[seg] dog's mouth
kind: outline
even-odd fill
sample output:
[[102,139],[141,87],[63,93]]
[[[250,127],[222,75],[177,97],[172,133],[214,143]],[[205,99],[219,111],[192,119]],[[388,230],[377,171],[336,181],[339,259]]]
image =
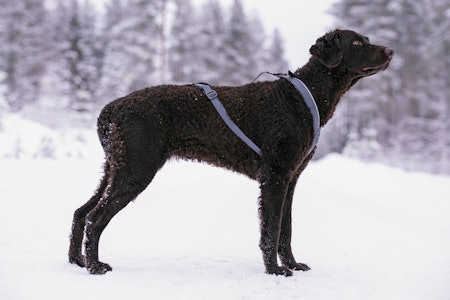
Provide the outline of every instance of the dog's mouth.
[[361,72],[365,75],[371,75],[384,70],[388,67],[392,59],[394,52],[392,49],[387,48],[386,47],[384,51],[387,57],[386,61],[380,65],[372,67],[365,67],[361,69]]
[[378,66],[372,67],[365,67],[361,69],[362,73],[365,75],[371,75],[376,73],[380,71],[384,71],[389,65],[392,58],[390,57],[389,59],[382,64]]

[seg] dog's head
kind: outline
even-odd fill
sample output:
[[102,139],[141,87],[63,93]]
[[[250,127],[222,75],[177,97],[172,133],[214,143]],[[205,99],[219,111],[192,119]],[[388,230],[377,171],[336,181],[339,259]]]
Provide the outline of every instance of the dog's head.
[[368,76],[376,73],[387,68],[394,54],[393,50],[384,46],[370,44],[369,39],[362,35],[350,30],[340,30],[338,29],[328,33],[317,40],[315,45],[310,48],[311,54],[319,59],[322,64],[331,69],[338,68],[349,72],[353,74],[357,77]]

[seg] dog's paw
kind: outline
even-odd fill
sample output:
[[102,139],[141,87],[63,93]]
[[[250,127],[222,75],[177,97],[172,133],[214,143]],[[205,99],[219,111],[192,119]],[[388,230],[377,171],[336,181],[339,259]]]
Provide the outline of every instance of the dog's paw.
[[301,263],[297,263],[290,268],[297,271],[306,271],[310,270],[310,267],[308,265]]
[[88,270],[90,274],[98,275],[102,275],[109,271],[112,271],[112,269],[108,264],[104,263],[98,261],[90,264],[87,266],[87,270]]
[[85,267],[86,266],[85,263],[85,257],[83,256],[77,256],[75,257],[69,257],[69,261],[71,264],[75,264],[81,267]]
[[280,275],[284,275],[282,276],[288,277],[293,275],[293,272],[287,268],[285,267],[275,266],[277,267],[269,268],[271,269],[267,270],[267,274]]

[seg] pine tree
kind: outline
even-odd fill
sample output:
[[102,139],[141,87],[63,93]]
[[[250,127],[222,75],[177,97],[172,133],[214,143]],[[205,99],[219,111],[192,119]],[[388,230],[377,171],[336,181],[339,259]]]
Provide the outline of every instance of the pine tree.
[[151,85],[157,82],[156,65],[156,60],[158,53],[158,46],[160,34],[160,24],[158,24],[158,18],[163,0],[154,1],[148,0],[130,0],[126,2],[118,0],[114,0],[106,6],[106,23],[104,34],[108,41],[105,47],[104,66],[103,71],[104,75],[102,79],[102,94],[105,98],[122,96],[134,90],[140,89]]
[[69,109],[79,112],[85,112],[92,111],[95,101],[93,95],[98,87],[100,74],[99,63],[100,56],[98,46],[98,37],[96,29],[96,16],[94,9],[89,0],[84,1],[82,5],[76,0],[72,0],[68,3],[62,0],[58,2],[56,9],[55,32],[54,40],[55,46],[55,61],[53,61],[53,68],[60,78],[61,82],[61,93],[67,97]]
[[280,32],[275,32],[271,46],[267,44],[267,40],[261,20],[257,14],[248,19],[240,1],[236,1],[232,7],[229,20],[225,21],[224,11],[218,1],[210,0],[203,4],[198,18],[194,12],[192,4],[188,1],[180,1],[175,12],[171,33],[171,45],[169,53],[169,62],[173,80],[179,82],[205,81],[211,84],[240,84],[247,83],[255,78],[262,71],[279,69],[283,71],[287,70]]
[[247,70],[249,80],[253,80],[259,73],[272,69],[272,61],[269,55],[268,49],[271,45],[268,45],[268,38],[265,32],[265,29],[260,18],[258,14],[254,13],[248,20],[248,40],[244,42],[246,43],[249,50],[249,55],[247,63],[246,61],[247,67],[246,72]]
[[285,73],[288,69],[288,65],[285,58],[285,50],[283,44],[283,40],[279,30],[275,29],[273,33],[272,39],[267,52],[267,56],[264,61],[267,65],[266,69],[276,73]]
[[[377,134],[378,134],[388,141],[392,133],[384,129],[395,125],[398,119],[395,115],[398,110],[397,103],[393,103],[389,100],[397,93],[394,86],[399,84],[394,75],[393,69],[396,68],[395,60],[390,67],[389,71],[381,73],[360,82],[356,88],[352,89],[346,98],[347,105],[341,107],[346,109],[345,113],[349,122],[346,126],[347,130],[345,139],[349,141],[356,149],[364,147],[364,151],[360,151],[368,158],[376,154],[378,150],[378,146],[376,146]],[[395,28],[396,8],[397,1],[376,0],[372,1],[362,0],[349,0],[341,1],[336,7],[336,14],[338,17],[339,26],[346,28],[358,28],[358,31],[370,37],[372,42],[379,42],[396,49],[394,42],[398,40],[399,34]],[[371,98],[372,90],[376,85],[377,91]],[[373,17],[367,18],[370,13]],[[381,125],[379,121],[377,118],[381,118]],[[387,5],[391,2],[390,6]]]
[[227,46],[224,50],[227,63],[224,67],[226,77],[224,81],[228,84],[237,85],[245,83],[252,80],[255,76],[254,65],[252,64],[254,55],[251,40],[251,34],[249,30],[249,21],[246,16],[244,10],[241,0],[234,0],[231,10],[231,14],[227,29],[228,27],[227,35],[225,39],[225,43]]
[[[371,149],[366,146],[375,144],[379,146],[372,149],[372,154],[384,160],[389,160],[393,163],[416,168],[434,168],[438,165],[446,164],[448,173],[449,155],[447,150],[449,143],[448,134],[444,133],[449,126],[448,111],[448,96],[450,92],[449,75],[449,20],[442,12],[450,12],[450,2],[443,0],[436,0],[425,2],[410,0],[397,0],[393,1],[381,0],[366,1],[362,0],[343,0],[335,6],[335,13],[339,20],[339,26],[353,28],[369,36],[373,42],[386,45],[394,49],[396,54],[388,70],[360,83],[346,97],[347,109],[344,113],[349,121],[350,148],[354,149],[355,154],[363,156]],[[422,162],[431,154],[441,161],[432,167],[432,162],[427,166]]]
[[416,100],[416,111],[407,123],[411,128],[403,128],[416,134],[407,136],[407,140],[402,142],[408,146],[412,144],[416,147],[414,164],[423,165],[422,161],[431,156],[435,163],[430,165],[431,171],[450,173],[450,137],[448,133],[450,128],[450,70],[450,37],[448,33],[450,26],[450,5],[449,1],[435,0],[428,3],[415,3],[417,12],[422,21],[419,27],[420,31],[414,34],[422,34],[418,53],[419,59],[417,68],[419,73],[416,77],[417,90],[421,92]]
[[47,12],[42,1],[36,0],[28,0],[12,1],[0,0],[0,45],[0,91],[11,109],[18,110],[27,104],[35,102],[39,97],[41,82],[41,77],[45,71],[45,46],[47,42],[45,34]]
[[198,57],[198,81],[205,81],[211,84],[222,84],[226,83],[226,74],[224,70],[224,67],[227,63],[225,55],[226,41],[226,25],[224,9],[217,0],[209,0],[203,4],[200,10],[199,21],[200,26],[197,38],[195,39],[197,43],[199,52]]
[[202,47],[200,39],[201,33],[198,29],[197,23],[198,19],[195,14],[195,9],[190,0],[178,0],[176,3],[176,9],[170,35],[171,39],[171,42],[169,50],[169,68],[173,81],[180,83],[192,82],[201,77],[199,73],[199,67],[201,52],[207,51],[207,47]]

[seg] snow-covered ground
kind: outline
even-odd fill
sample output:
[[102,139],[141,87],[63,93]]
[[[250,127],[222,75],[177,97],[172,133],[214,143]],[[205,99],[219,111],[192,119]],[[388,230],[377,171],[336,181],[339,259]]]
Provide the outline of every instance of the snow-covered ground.
[[242,176],[200,164],[181,162],[169,162],[142,195],[114,218],[103,234],[100,247],[100,259],[111,264],[114,270],[103,276],[89,275],[87,271],[67,262],[68,239],[73,211],[90,197],[101,177],[101,161],[96,156],[90,160],[24,160],[4,159],[0,161],[0,299],[286,299],[450,299],[450,178],[407,172],[375,164],[366,164],[334,154],[310,165],[301,178],[295,197],[293,246],[297,259],[313,268],[308,272],[298,272],[289,278],[265,275],[258,244],[259,236],[257,210],[258,185]]
[[[45,113],[39,122],[30,120],[19,114],[14,114],[0,115],[0,159],[31,159],[50,158],[54,159],[83,158],[101,157],[102,151],[99,145],[95,129],[82,127],[78,128],[74,126],[60,126],[64,119],[69,119],[68,114],[50,112],[46,112],[47,118],[52,120],[45,120]],[[59,130],[52,129],[53,122],[58,123]]]

